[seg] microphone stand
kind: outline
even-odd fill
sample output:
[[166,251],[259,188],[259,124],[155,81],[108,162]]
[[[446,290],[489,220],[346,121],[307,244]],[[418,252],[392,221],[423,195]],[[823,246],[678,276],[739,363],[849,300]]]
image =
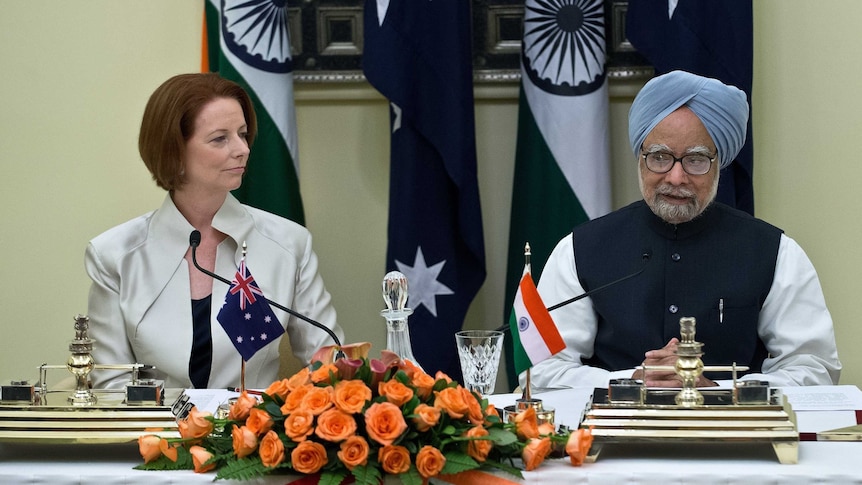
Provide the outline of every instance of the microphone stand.
[[[320,323],[308,317],[264,297],[269,304],[320,329],[327,333],[339,348],[336,358],[340,355],[344,355],[340,348],[342,345],[336,334],[331,329]],[[207,275],[230,286],[232,282],[200,266],[196,259],[196,249],[200,242],[200,236],[196,238],[190,236],[190,241],[192,261],[195,268]],[[193,231],[193,234],[199,231]]]
[[646,266],[645,266],[636,272],[625,276],[601,286],[585,292],[572,298],[546,308],[549,312],[572,303],[610,287],[628,279],[632,278],[640,274],[645,270]]
[[[569,299],[546,308],[549,312],[570,304],[597,293],[624,281],[639,275],[646,269],[646,264],[640,270],[600,286]],[[506,332],[510,330],[510,326],[508,324],[505,324],[494,330]],[[645,264],[650,259],[650,254],[645,252],[642,256]]]

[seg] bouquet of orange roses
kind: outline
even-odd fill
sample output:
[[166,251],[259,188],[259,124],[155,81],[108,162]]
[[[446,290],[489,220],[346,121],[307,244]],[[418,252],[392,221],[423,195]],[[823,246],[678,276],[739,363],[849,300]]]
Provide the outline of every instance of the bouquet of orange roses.
[[[197,473],[217,469],[217,478],[246,479],[274,472],[318,475],[320,484],[338,484],[350,475],[357,484],[378,485],[385,475],[397,475],[404,484],[420,484],[431,478],[470,472],[483,466],[501,469],[520,477],[521,473],[514,460],[520,458],[527,471],[539,466],[554,447],[565,448],[573,463],[579,466],[590,447],[590,432],[555,433],[551,426],[539,426],[533,409],[518,414],[513,421],[504,423],[491,403],[439,372],[433,377],[389,351],[382,351],[380,359],[368,359],[369,343],[324,348],[314,356],[312,365],[281,381],[277,381],[263,392],[261,400],[245,392],[231,405],[227,418],[217,418],[193,408],[187,417],[177,422],[181,438],[165,439],[152,434],[139,437],[139,448],[145,463],[137,469],[194,469]],[[347,353],[345,358],[333,359],[338,349]]]

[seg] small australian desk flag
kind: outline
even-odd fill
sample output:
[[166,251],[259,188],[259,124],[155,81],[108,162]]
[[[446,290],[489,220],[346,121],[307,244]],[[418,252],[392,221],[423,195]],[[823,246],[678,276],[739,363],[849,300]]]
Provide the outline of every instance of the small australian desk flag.
[[255,353],[284,333],[284,329],[275,315],[259,287],[252,276],[243,259],[240,264],[235,276],[227,293],[222,307],[217,316],[218,320],[242,357],[244,361],[250,360]]

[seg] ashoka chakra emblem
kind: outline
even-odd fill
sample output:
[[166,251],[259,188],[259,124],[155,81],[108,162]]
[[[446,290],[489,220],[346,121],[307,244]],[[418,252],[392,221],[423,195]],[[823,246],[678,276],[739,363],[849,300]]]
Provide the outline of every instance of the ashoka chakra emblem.
[[229,50],[244,62],[256,68],[270,72],[283,73],[292,71],[288,24],[287,0],[222,0],[222,35]]
[[572,96],[588,94],[598,89],[604,83],[605,75],[606,49],[603,0],[541,0],[527,5],[525,9],[524,32],[522,59],[524,70],[532,82],[542,90],[557,95]]

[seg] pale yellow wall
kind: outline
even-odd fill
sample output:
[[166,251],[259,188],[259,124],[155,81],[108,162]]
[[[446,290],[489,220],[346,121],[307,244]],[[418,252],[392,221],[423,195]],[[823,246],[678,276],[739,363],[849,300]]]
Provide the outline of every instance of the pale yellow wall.
[[[151,181],[135,149],[142,108],[153,89],[170,75],[199,69],[200,0],[93,0],[72,2],[59,0],[0,0],[0,156],[6,181],[0,194],[0,254],[5,255],[0,286],[0,329],[4,342],[0,355],[0,380],[27,378],[35,381],[37,364],[65,362],[73,314],[86,311],[87,280],[82,263],[86,241],[103,230],[156,207],[164,195]],[[853,214],[860,206],[853,183],[862,175],[854,134],[861,125],[862,100],[857,95],[860,49],[854,20],[862,16],[862,3],[855,1],[755,0],[755,47],[754,126],[756,141],[755,191],[758,215],[781,227],[800,242],[817,266],[834,319],[845,369],[841,382],[862,385],[862,359],[852,350],[862,339],[852,313],[862,265],[862,252],[852,250],[861,229]],[[383,273],[388,195],[388,106],[367,84],[319,85],[297,85],[302,192],[322,271],[350,341],[370,340],[378,350],[385,344],[380,283]],[[501,324],[516,120],[517,85],[477,85],[476,113],[480,187],[489,275],[468,316],[468,328],[493,327]],[[611,124],[615,208],[639,197],[626,139],[626,111],[640,82],[612,83]]]

